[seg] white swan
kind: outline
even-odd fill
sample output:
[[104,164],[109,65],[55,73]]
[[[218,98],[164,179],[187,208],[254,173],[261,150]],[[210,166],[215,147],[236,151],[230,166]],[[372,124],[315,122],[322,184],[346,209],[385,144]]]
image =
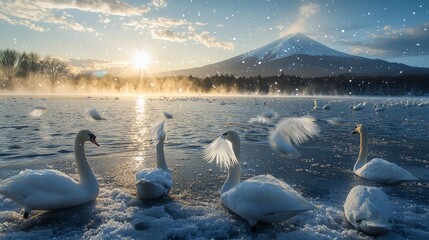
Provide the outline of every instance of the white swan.
[[323,110],[329,110],[331,108],[331,104],[328,102],[326,102],[322,107]]
[[97,110],[96,108],[90,108],[92,109],[88,109],[88,114],[92,119],[97,120],[105,120],[105,118],[103,118]]
[[276,126],[274,130],[270,131],[269,140],[270,145],[272,148],[283,156],[291,158],[296,158],[300,156],[299,151],[293,147],[293,144],[298,145],[307,141],[311,137],[316,136],[320,131],[319,127],[315,123],[315,118],[308,116],[302,117],[291,117],[282,119]]
[[326,120],[329,124],[334,125],[342,125],[346,124],[347,121],[344,118],[340,117],[334,117],[330,118]]
[[157,159],[157,168],[151,168],[143,169],[136,173],[136,190],[139,198],[144,199],[156,199],[168,194],[169,191],[173,184],[172,176],[168,168],[165,160],[164,149],[164,143],[166,136],[166,132],[164,129],[164,121],[163,121],[151,130],[154,134],[154,140],[156,145]]
[[264,111],[261,115],[261,116],[269,119],[274,118],[276,118],[278,115],[279,114],[272,110],[267,109],[269,110]]
[[356,111],[361,110],[364,108],[365,104],[359,103],[356,105],[352,106],[352,110]]
[[383,105],[377,105],[379,104],[375,105],[374,111],[378,112],[383,111],[387,109],[387,107]]
[[314,103],[313,110],[317,110],[321,108],[318,106],[317,99],[313,101]]
[[29,114],[30,117],[37,118],[41,117],[47,110],[47,107],[45,106],[39,106],[37,107],[31,112]]
[[408,107],[412,106],[412,104],[408,98],[405,104],[406,107]]
[[252,118],[249,120],[249,123],[253,123],[251,124],[255,123],[264,125],[268,125],[270,121],[269,120],[267,117],[261,116],[257,116]]
[[355,174],[363,178],[364,178],[382,183],[393,185],[398,184],[409,181],[414,181],[419,180],[407,171],[395,164],[379,158],[375,158],[368,162],[367,163],[368,151],[368,132],[367,127],[363,124],[358,124],[352,134],[360,133],[360,150],[358,159],[355,164],[353,169]]
[[24,218],[28,218],[30,211],[35,210],[50,210],[66,208],[77,206],[89,202],[93,201],[97,198],[99,191],[99,187],[98,182],[87,160],[84,149],[84,142],[89,141],[99,146],[96,140],[96,136],[91,132],[87,130],[82,130],[77,134],[75,142],[75,157],[77,168],[79,175],[79,182],[59,171],[50,169],[38,170],[26,170],[22,171],[17,175],[11,177],[5,180],[0,183],[0,194],[1,194],[21,205],[24,206]]
[[385,233],[392,229],[393,222],[393,211],[389,200],[387,196],[380,188],[375,187],[359,186],[352,188],[348,195],[344,204],[344,210],[346,219],[356,228],[367,234],[373,235],[377,235]]
[[253,177],[244,181],[240,182],[240,139],[237,133],[233,131],[228,131],[212,142],[204,151],[204,158],[210,163],[214,161],[221,167],[226,167],[228,170],[228,177],[221,189],[221,200],[224,206],[247,221],[252,228],[260,221],[265,222],[279,222],[284,221],[300,213],[317,207],[316,205],[304,199],[302,196],[286,183],[270,175],[261,175]]

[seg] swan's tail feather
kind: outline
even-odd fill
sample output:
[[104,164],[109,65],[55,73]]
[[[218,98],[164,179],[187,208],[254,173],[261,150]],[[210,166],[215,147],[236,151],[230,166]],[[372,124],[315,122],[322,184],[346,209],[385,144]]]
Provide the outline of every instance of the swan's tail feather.
[[204,156],[203,156],[209,163],[216,162],[216,164],[222,168],[228,168],[232,166],[232,165],[239,164],[239,163],[233,151],[232,145],[231,142],[221,136],[220,136],[210,144],[204,149]]

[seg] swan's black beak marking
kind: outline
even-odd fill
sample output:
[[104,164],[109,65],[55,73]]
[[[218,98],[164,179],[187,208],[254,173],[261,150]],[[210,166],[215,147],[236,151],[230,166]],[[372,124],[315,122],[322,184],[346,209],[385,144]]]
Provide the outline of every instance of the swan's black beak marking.
[[88,134],[90,137],[90,141],[94,144],[98,146],[100,146],[100,145],[96,140],[96,136],[92,134]]
[[357,130],[358,126],[359,128],[359,124],[356,124],[354,131],[351,132],[351,134],[357,134],[358,133]]

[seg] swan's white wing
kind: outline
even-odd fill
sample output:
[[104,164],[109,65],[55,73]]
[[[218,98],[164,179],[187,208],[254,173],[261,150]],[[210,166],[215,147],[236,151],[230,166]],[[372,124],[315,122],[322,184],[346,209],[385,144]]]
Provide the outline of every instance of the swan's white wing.
[[221,136],[220,136],[210,144],[204,149],[204,156],[203,156],[209,163],[216,162],[217,165],[223,168],[223,167],[228,168],[233,165],[235,164],[239,164],[239,163],[233,151],[232,145],[231,142],[225,139]]
[[316,123],[315,125],[315,120],[313,117],[306,116],[302,117],[295,117],[285,118],[278,123],[274,132],[279,134],[288,142],[298,145],[305,142],[310,138],[319,134],[320,129]]
[[222,203],[233,212],[247,220],[252,227],[259,221],[270,222],[277,222],[284,221],[300,213],[318,207],[312,203],[305,200],[302,196],[286,183],[269,175],[259,175],[246,180],[236,185],[228,191],[223,193],[221,196]]
[[22,205],[34,205],[40,203],[45,203],[54,204],[63,202],[73,202],[73,199],[78,198],[81,192],[81,188],[76,181],[63,173],[52,169],[45,169],[43,170],[26,170],[22,171],[17,175],[11,177],[1,182],[0,192]]
[[290,142],[285,141],[285,139],[278,133],[273,133],[270,137],[269,142],[273,150],[277,151],[277,152],[286,157],[291,158],[296,158],[300,157],[300,155],[299,151],[292,146]]
[[397,184],[408,181],[414,181],[419,180],[411,174],[411,173],[395,164],[379,158],[374,158],[356,171],[356,174],[361,177],[371,180],[383,183],[392,184]]
[[295,157],[299,156],[298,151],[291,145],[293,144],[298,145],[305,142],[310,138],[319,134],[320,130],[313,117],[306,116],[304,117],[295,117],[285,118],[279,122],[274,130],[270,132],[270,143],[272,148],[277,151],[281,153],[290,157]]
[[156,169],[144,169],[136,173],[136,178],[137,182],[142,181],[151,182],[155,182],[163,186],[168,189],[172,187],[173,183],[172,177],[170,172],[159,168],[154,168]]
[[349,193],[344,204],[344,212],[348,221],[357,228],[369,234],[381,234],[387,232],[392,228],[393,220],[393,211],[389,200],[387,196],[380,188],[363,186],[354,186]]
[[156,145],[161,139],[165,139],[166,135],[166,132],[164,128],[164,121],[161,122],[150,129],[150,132],[152,136],[152,140]]

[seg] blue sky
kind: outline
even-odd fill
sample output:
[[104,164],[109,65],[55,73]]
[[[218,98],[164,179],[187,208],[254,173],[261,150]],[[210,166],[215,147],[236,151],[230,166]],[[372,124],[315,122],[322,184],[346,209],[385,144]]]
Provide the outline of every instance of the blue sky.
[[151,57],[146,69],[147,73],[202,66],[230,58],[262,46],[281,37],[300,32],[336,50],[365,57],[404,63],[413,66],[429,67],[429,1],[346,1],[308,1],[268,0],[264,1],[208,0],[204,1],[192,0],[155,0],[151,1],[97,0],[71,1],[53,0],[0,0],[0,49],[7,48],[57,57],[69,62],[77,71],[82,70],[127,66],[135,62],[135,56],[141,53]]

